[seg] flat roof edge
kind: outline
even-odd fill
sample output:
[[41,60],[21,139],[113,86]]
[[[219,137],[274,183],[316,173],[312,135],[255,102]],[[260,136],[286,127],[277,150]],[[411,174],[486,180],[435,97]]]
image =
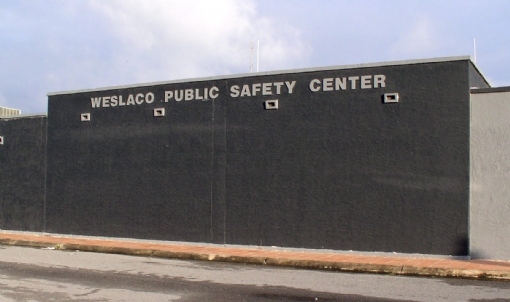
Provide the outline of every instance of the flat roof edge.
[[0,119],[13,119],[26,118],[43,117],[47,117],[47,113],[37,113],[33,114],[29,114],[11,115],[7,115],[1,116],[0,114]]
[[506,92],[510,92],[510,86],[503,86],[505,87],[500,87],[482,88],[474,88],[470,89],[470,93],[474,94],[491,93]]
[[[87,89],[74,90],[54,92],[47,93],[47,96],[51,96],[78,93],[102,91],[120,89],[132,88],[149,86],[181,83],[211,81],[233,79],[247,77],[254,77],[261,76],[285,74],[309,72],[334,70],[345,69],[354,69],[391,66],[420,64],[457,61],[464,61],[462,60],[472,61],[470,56],[455,56],[451,57],[443,57],[424,59],[405,60],[357,64],[332,66],[311,68],[307,68],[284,70],[280,70],[264,72],[236,74],[235,75],[194,78],[166,81],[151,82],[145,83],[124,85],[103,87]],[[474,65],[480,73],[485,79],[485,76],[481,73],[479,68]]]

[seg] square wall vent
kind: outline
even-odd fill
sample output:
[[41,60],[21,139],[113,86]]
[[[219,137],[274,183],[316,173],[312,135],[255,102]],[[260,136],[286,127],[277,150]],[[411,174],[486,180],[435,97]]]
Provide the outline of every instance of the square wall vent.
[[90,121],[91,117],[91,114],[89,113],[82,113],[81,116],[81,121]]
[[399,101],[399,94],[397,93],[385,93],[383,97],[383,102],[386,103],[398,103]]
[[267,100],[269,101],[265,101],[265,109],[267,110],[278,109],[278,100]]
[[165,116],[165,108],[155,108],[154,111],[154,116],[156,117],[160,117]]

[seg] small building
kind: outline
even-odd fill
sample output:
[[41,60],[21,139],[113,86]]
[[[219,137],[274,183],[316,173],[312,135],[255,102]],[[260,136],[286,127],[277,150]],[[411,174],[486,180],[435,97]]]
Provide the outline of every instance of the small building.
[[46,168],[46,144],[47,118],[46,114],[33,114],[29,115],[14,115],[0,116],[0,229],[7,230],[40,231],[44,229],[45,190]]
[[17,109],[9,108],[0,106],[0,116],[4,116],[19,115],[21,114],[21,110]]

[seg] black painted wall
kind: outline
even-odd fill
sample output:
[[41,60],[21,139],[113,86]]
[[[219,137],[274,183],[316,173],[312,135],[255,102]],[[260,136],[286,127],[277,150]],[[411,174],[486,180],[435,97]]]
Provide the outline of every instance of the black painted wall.
[[[268,75],[54,95],[49,96],[47,199],[47,232],[236,244],[415,253],[467,255],[468,241],[469,167],[469,86],[484,81],[467,59],[460,61]],[[385,88],[359,89],[342,91],[311,92],[308,85],[312,79],[373,75],[386,75]],[[288,95],[285,84],[280,95],[231,98],[229,90],[232,85],[281,82],[296,81],[293,93]],[[154,103],[119,107],[91,108],[91,98],[116,95],[144,94],[148,92],[155,94]],[[217,99],[164,102],[165,90],[219,87]],[[382,104],[382,94],[399,92],[400,103]],[[264,110],[264,100],[279,99],[278,110]],[[166,108],[166,117],[153,117],[153,108]],[[80,122],[80,113],[91,113],[91,122]]]
[[46,143],[47,121],[46,115],[20,118],[13,117],[0,119],[0,134],[4,141],[0,146],[0,229],[27,231],[43,231],[44,223],[44,217],[46,158]]

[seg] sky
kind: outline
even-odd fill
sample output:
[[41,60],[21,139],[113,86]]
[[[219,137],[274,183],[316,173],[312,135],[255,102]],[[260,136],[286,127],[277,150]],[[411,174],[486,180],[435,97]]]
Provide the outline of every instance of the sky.
[[476,39],[476,62],[493,87],[510,85],[510,0],[440,0],[335,0],[192,0],[188,1],[124,0],[1,0],[0,5],[0,106],[21,109],[23,114],[47,112],[47,93],[52,92],[192,78],[249,73],[251,67],[256,72],[257,43],[259,43],[259,72],[279,70],[469,55],[474,59],[474,39]]

